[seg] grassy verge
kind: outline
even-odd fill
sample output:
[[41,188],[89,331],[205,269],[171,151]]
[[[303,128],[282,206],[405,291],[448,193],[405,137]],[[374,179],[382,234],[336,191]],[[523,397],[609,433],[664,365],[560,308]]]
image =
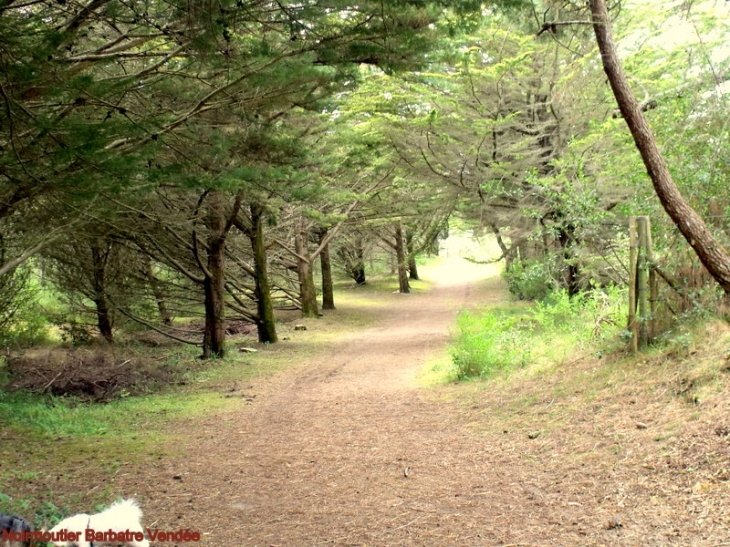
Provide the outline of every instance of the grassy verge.
[[542,368],[538,365],[494,373],[488,382],[462,384],[450,392],[466,405],[479,408],[484,420],[472,423],[476,429],[498,435],[508,431],[528,435],[539,433],[544,442],[563,442],[567,435],[575,446],[574,453],[589,456],[593,454],[588,442],[615,438],[617,445],[648,428],[657,450],[671,453],[679,439],[693,437],[726,439],[730,433],[725,412],[730,381],[730,363],[728,349],[730,342],[730,327],[723,321],[708,320],[685,330],[681,338],[669,340],[640,354],[620,351],[604,356],[596,352],[578,352],[566,360]]
[[[485,420],[473,422],[474,428],[497,435],[520,431],[531,439],[538,435],[545,442],[575,442],[575,453],[589,457],[596,452],[586,443],[595,441],[595,436],[614,436],[620,451],[620,439],[632,437],[634,431],[652,430],[653,440],[670,453],[687,440],[687,430],[703,436],[730,438],[730,427],[726,427],[727,391],[730,387],[730,327],[726,322],[706,315],[679,323],[645,352],[635,354],[629,351],[624,329],[626,319],[622,295],[608,293],[570,300],[562,293],[536,305],[501,305],[461,314],[458,319],[449,363],[439,359],[428,377],[455,380],[490,380],[455,385],[444,392],[447,397],[456,397],[471,408],[481,408]],[[582,431],[579,435],[568,438],[571,431]]]
[[499,371],[509,371],[526,368],[537,370],[559,364],[578,352],[601,347],[601,343],[616,338],[623,328],[625,313],[623,307],[624,297],[615,290],[609,293],[596,291],[581,297],[569,298],[565,292],[553,293],[546,299],[533,305],[510,303],[473,311],[463,311],[457,318],[452,355],[454,366],[453,373],[458,380],[488,377]]

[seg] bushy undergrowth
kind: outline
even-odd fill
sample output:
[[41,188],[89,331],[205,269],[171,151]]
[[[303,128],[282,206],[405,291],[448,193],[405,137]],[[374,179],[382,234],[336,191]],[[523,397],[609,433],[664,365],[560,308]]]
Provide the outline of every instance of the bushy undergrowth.
[[626,316],[624,291],[612,288],[608,290],[596,290],[571,299],[564,290],[552,293],[532,306],[499,306],[476,311],[464,311],[458,316],[452,358],[458,379],[483,378],[499,370],[514,369],[534,364],[546,364],[564,360],[566,356],[580,348],[587,348],[592,345],[598,348],[617,338],[625,326]]
[[5,280],[0,282],[0,348],[10,348],[27,347],[45,342],[47,335],[47,319],[42,311],[43,291],[37,278],[31,275],[28,271],[19,269]]
[[535,261],[527,262],[517,261],[508,268],[503,271],[502,275],[507,283],[510,293],[519,300],[537,300],[547,298],[559,285],[555,278],[555,266],[552,260],[548,259],[543,261]]

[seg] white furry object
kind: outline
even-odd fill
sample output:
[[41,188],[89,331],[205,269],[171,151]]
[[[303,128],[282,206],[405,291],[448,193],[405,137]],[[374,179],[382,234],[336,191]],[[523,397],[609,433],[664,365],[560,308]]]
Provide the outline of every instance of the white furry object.
[[50,532],[57,533],[64,531],[78,533],[80,537],[75,541],[53,541],[52,543],[58,547],[89,547],[93,542],[93,546],[102,545],[117,545],[122,544],[134,547],[149,547],[149,541],[143,537],[142,541],[137,541],[133,536],[130,541],[87,541],[86,533],[87,529],[92,529],[95,533],[111,531],[118,534],[130,531],[134,537],[135,533],[144,533],[141,523],[142,512],[136,500],[128,499],[116,502],[102,512],[92,515],[82,513],[67,518],[58,523]]

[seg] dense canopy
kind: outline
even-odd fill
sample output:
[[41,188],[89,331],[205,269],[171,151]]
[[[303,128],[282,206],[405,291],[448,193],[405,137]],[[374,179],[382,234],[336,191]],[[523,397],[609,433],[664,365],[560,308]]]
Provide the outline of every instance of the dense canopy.
[[[626,282],[626,216],[642,212],[655,217],[655,245],[669,276],[682,280],[684,268],[695,268],[690,247],[676,239],[680,231],[722,287],[727,290],[727,191],[727,12],[713,2],[609,2],[607,24],[599,18],[604,3],[552,2],[325,1],[6,0],[0,3],[0,321],[5,328],[4,345],[13,345],[42,324],[74,325],[76,335],[100,333],[111,344],[116,329],[131,321],[185,342],[202,345],[204,356],[223,355],[227,319],[254,323],[261,341],[276,342],[275,307],[294,307],[314,317],[320,312],[314,272],[322,272],[323,307],[333,308],[332,269],[365,284],[367,260],[391,254],[404,292],[408,291],[408,276],[417,277],[416,256],[435,251],[453,219],[497,238],[513,293],[531,299],[563,286],[572,296],[591,287]],[[648,119],[686,206],[675,213],[658,199],[626,129],[630,111],[618,107],[600,62],[601,30],[612,26],[636,110]],[[59,302],[42,319],[31,314],[39,279],[52,286]],[[705,218],[703,236],[692,231]]]

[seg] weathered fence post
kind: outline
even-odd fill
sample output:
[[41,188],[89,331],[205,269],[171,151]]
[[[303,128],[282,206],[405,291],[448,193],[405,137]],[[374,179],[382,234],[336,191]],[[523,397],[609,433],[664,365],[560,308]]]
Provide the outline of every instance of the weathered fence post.
[[650,317],[649,341],[652,343],[657,335],[657,306],[659,301],[658,288],[658,274],[655,266],[653,250],[653,245],[651,233],[650,217],[647,217],[647,257],[648,261],[649,291]]
[[639,324],[638,349],[642,350],[646,348],[649,342],[648,323],[651,316],[649,303],[648,286],[648,273],[650,268],[649,241],[649,217],[640,215],[637,219],[638,245],[637,254],[637,275],[638,323]]
[[635,353],[638,349],[638,324],[636,320],[636,295],[637,281],[636,277],[637,269],[637,240],[636,217],[632,215],[629,219],[629,296],[628,329],[632,334],[632,348]]

